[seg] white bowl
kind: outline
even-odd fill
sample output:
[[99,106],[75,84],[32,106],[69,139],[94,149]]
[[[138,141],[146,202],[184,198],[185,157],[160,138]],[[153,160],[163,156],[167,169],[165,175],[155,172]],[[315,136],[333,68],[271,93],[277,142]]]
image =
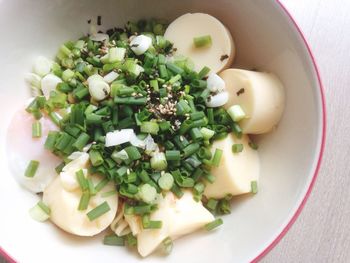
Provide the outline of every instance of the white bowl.
[[6,151],[6,129],[15,110],[21,106],[29,95],[23,81],[24,73],[30,71],[33,60],[37,55],[53,57],[59,45],[67,40],[77,38],[88,31],[87,20],[101,14],[104,26],[123,25],[126,21],[141,18],[159,17],[171,20],[187,12],[206,12],[220,19],[231,31],[237,46],[237,57],[234,67],[255,68],[274,72],[280,77],[286,87],[286,109],[277,130],[259,138],[261,162],[261,181],[258,195],[236,198],[233,204],[232,214],[224,217],[225,224],[219,229],[211,233],[197,233],[176,241],[173,253],[167,257],[151,256],[141,261],[146,262],[240,262],[257,261],[280,239],[298,215],[309,194],[319,168],[325,137],[325,110],[322,89],[316,66],[310,51],[297,25],[278,1],[272,0],[261,1],[229,0],[204,1],[200,0],[183,1],[165,0],[160,1],[152,0],[142,1],[132,0],[124,1],[108,0],[104,1],[36,0],[8,0],[0,2],[0,55],[1,61],[0,80],[1,103],[0,110],[1,121],[0,132],[1,166],[0,203],[1,218],[0,231],[0,247],[17,261],[22,262],[120,262],[140,262],[141,258],[125,249],[105,246],[101,244],[102,235],[92,238],[83,238],[73,237],[61,231],[49,223],[37,223],[28,216],[28,210],[36,202],[38,198],[22,189],[14,180],[7,168]]

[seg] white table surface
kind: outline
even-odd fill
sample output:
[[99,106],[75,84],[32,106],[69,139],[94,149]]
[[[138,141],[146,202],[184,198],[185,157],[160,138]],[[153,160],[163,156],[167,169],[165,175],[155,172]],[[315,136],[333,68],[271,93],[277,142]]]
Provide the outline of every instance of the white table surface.
[[[327,109],[327,140],[324,158],[318,178],[310,197],[300,216],[286,235],[270,253],[261,262],[306,262],[311,263],[316,262],[320,263],[327,262],[350,262],[350,118],[350,8],[350,0],[281,0],[300,26],[308,41],[318,63],[325,90]],[[4,262],[0,257],[0,263]]]
[[310,197],[300,216],[286,235],[272,251],[264,258],[261,262],[280,262],[287,263],[291,262],[326,263],[350,262],[350,144],[350,15],[350,0],[281,0],[300,26],[306,37],[317,60],[324,86],[327,109],[327,135],[326,146],[321,169]]

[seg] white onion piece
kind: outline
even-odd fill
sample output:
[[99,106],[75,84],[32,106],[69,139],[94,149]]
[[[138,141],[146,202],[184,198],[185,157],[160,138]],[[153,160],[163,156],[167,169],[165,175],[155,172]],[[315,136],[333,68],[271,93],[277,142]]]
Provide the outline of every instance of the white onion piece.
[[105,142],[105,146],[108,147],[119,145],[128,142],[130,142],[131,139],[134,134],[134,133],[133,129],[123,129],[118,131],[118,130],[112,132],[108,132],[106,135]]
[[76,151],[76,152],[71,153],[67,158],[71,160],[74,160],[78,158],[84,154],[84,152],[80,152]]
[[207,80],[207,89],[208,89],[212,92],[220,92],[224,90],[225,90],[225,83],[223,79],[216,74],[214,73],[210,73]]
[[155,142],[153,138],[149,133],[148,136],[144,139],[145,147],[145,148],[147,152],[151,152],[159,150],[158,146]]
[[35,73],[40,76],[43,77],[48,74],[50,73],[52,65],[52,61],[51,61],[46,58],[42,56],[40,56],[35,60],[33,69],[34,73]]
[[50,92],[54,90],[56,90],[56,86],[63,81],[60,78],[53,74],[49,74],[42,78],[41,83],[41,88],[44,95],[47,99],[50,95]]
[[107,40],[109,40],[109,38],[108,34],[100,33],[95,33],[97,34],[92,34],[90,37],[91,40],[101,42]]
[[130,46],[132,50],[136,55],[140,55],[145,53],[148,50],[152,43],[152,39],[149,37],[144,35],[140,35],[133,38],[130,43]]
[[218,107],[222,106],[228,102],[229,96],[228,92],[224,91],[225,92],[222,92],[212,96],[209,96],[206,102],[206,106],[209,107]]
[[89,150],[93,144],[94,143],[89,143],[91,144],[87,144],[87,145],[83,147],[82,151],[85,152],[89,151]]
[[72,170],[78,170],[87,166],[89,159],[89,154],[82,152],[80,156],[77,158],[73,160],[64,166],[62,170],[64,172]]
[[104,76],[103,79],[106,82],[110,84],[111,83],[116,79],[118,78],[119,74],[113,71],[111,71],[111,72]]
[[101,75],[97,74],[92,74],[94,75],[89,76],[87,80],[87,81],[90,86],[90,82],[91,83],[94,81],[103,81],[104,79]]
[[145,144],[144,140],[139,139],[136,135],[135,132],[132,137],[131,135],[130,142],[133,146],[135,146],[141,148],[145,148]]
[[110,88],[108,84],[104,81],[98,80],[93,80],[95,81],[90,81],[89,86],[89,92],[93,99],[97,101],[100,101],[104,99],[108,96],[110,92]]
[[29,73],[25,74],[25,78],[24,76],[25,81],[29,87],[30,87],[34,86],[32,87],[40,88],[41,86],[41,77],[38,75],[34,73]]

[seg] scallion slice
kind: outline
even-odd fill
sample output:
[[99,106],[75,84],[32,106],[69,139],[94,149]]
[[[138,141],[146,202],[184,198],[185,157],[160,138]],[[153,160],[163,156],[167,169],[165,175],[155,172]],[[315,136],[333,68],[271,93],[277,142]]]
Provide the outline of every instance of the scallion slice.
[[240,105],[232,105],[227,111],[228,115],[229,114],[233,121],[238,122],[245,118],[246,116],[245,112],[243,110]]
[[221,149],[216,149],[212,160],[212,165],[216,167],[218,167],[220,163],[223,152]]
[[25,171],[25,176],[30,178],[34,177],[36,173],[39,166],[39,161],[33,160],[31,160],[28,165]]
[[159,131],[159,125],[155,122],[142,122],[140,128],[141,132],[143,133],[147,133],[155,135],[157,135]]
[[40,121],[35,121],[34,123],[33,121],[32,128],[32,137],[35,138],[40,138],[42,135],[42,127]]
[[170,173],[166,173],[162,174],[158,181],[158,184],[161,189],[166,190],[170,190],[173,186],[174,182],[174,178],[173,177]]
[[29,210],[29,213],[32,218],[37,221],[41,222],[46,221],[50,216],[50,212],[51,214],[50,208],[41,201],[39,201],[34,207]]
[[155,188],[147,183],[143,185],[139,188],[139,190],[138,194],[142,201],[143,201],[146,203],[151,203],[155,200],[157,196],[157,192]]
[[256,194],[258,192],[258,188],[257,181],[251,181],[251,193]]
[[212,42],[211,36],[209,35],[205,35],[203,36],[195,37],[193,40],[194,45],[198,48],[199,47],[204,47],[211,46]]
[[105,245],[114,246],[123,246],[125,245],[125,241],[124,237],[118,237],[117,235],[113,234],[111,235],[105,236],[103,240],[103,244]]
[[243,151],[243,144],[233,144],[232,147],[232,152],[235,153],[239,153]]
[[167,238],[163,240],[162,244],[164,253],[167,255],[169,255],[171,253],[173,246],[173,242],[171,238],[169,237],[167,237]]
[[208,231],[210,231],[214,229],[223,224],[223,220],[220,218],[215,219],[213,222],[211,222],[205,225],[205,229]]
[[80,201],[78,206],[78,210],[83,211],[81,210],[85,210],[89,207],[88,206],[90,199],[90,193],[88,192],[83,192],[82,197],[81,195]]
[[88,217],[90,221],[92,221],[96,219],[109,211],[110,211],[110,207],[106,201],[104,202],[98,206],[87,213],[87,217]]

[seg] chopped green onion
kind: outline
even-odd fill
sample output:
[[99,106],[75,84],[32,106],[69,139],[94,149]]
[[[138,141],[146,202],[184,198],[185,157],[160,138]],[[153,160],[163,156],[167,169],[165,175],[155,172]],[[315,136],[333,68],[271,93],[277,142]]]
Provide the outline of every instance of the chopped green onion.
[[155,135],[157,135],[159,131],[159,125],[155,122],[142,122],[140,128],[141,132],[143,133],[147,133]]
[[163,152],[156,152],[151,159],[150,162],[152,169],[159,171],[165,170],[167,166],[167,163],[165,155]]
[[178,74],[176,75],[169,80],[168,82],[171,84],[173,84],[181,79],[181,75]]
[[41,222],[46,221],[50,216],[50,212],[51,214],[50,208],[47,206],[41,201],[39,201],[34,207],[29,210],[29,213],[32,218],[37,221]]
[[162,244],[164,253],[167,255],[169,255],[171,252],[173,247],[173,243],[171,238],[169,237],[167,237],[167,238],[163,240]]
[[238,105],[232,105],[227,111],[228,115],[229,114],[233,121],[238,122],[246,117],[246,115],[242,108]]
[[132,247],[137,245],[137,239],[136,237],[131,234],[133,233],[130,233],[126,235],[126,239],[127,245]]
[[88,217],[90,221],[92,221],[96,219],[109,211],[110,211],[110,207],[106,201],[104,202],[95,208],[91,210],[91,211],[87,213],[87,217]]
[[171,189],[172,192],[179,198],[181,198],[184,194],[180,187],[179,187],[175,184],[174,183]]
[[88,190],[88,182],[86,178],[82,169],[80,169],[80,170],[76,172],[76,177],[81,189],[83,190],[81,191],[85,191]]
[[144,214],[146,215],[143,215],[142,220],[142,225],[144,229],[160,229],[162,226],[162,221],[154,221],[150,220],[150,218],[148,214]]
[[40,122],[39,121],[35,121],[34,123],[33,121],[32,128],[32,137],[35,138],[40,138],[42,135],[42,127]]
[[155,188],[147,183],[143,185],[139,188],[139,192],[138,194],[141,199],[146,203],[151,203],[155,200],[157,196],[157,192]]
[[156,93],[157,92],[159,91],[159,87],[158,82],[157,80],[150,80],[150,85]]
[[184,157],[187,157],[193,154],[199,150],[200,146],[198,143],[194,143],[190,144],[183,149],[184,155]]
[[101,190],[108,184],[109,180],[106,178],[102,180],[96,185],[95,190],[97,192],[99,192]]
[[249,145],[253,150],[257,150],[258,149],[258,145],[250,141],[249,144]]
[[140,159],[142,157],[138,149],[136,148],[138,147],[133,146],[129,146],[124,149],[127,152],[129,159],[133,161],[136,160]]
[[216,167],[218,167],[220,163],[223,152],[221,149],[216,149],[212,160],[212,165]]
[[135,105],[146,105],[147,101],[147,98],[145,97],[137,97],[139,98],[133,97],[117,97],[117,95],[114,99],[114,102],[117,104]]
[[57,166],[56,165],[55,170],[58,175],[63,169],[63,168],[66,164],[63,162],[62,162]]
[[235,153],[239,153],[243,151],[243,144],[233,144],[232,147],[232,152]]
[[28,165],[25,171],[25,174],[23,174],[27,177],[33,178],[35,176],[35,172],[36,173],[39,166],[39,161],[33,160],[31,160]]
[[165,151],[165,154],[166,160],[171,161],[177,161],[181,159],[181,156],[180,151],[176,150],[169,150]]
[[118,237],[118,236],[114,234],[110,234],[112,235],[105,236],[103,240],[103,244],[105,245],[114,246],[123,246],[125,245],[125,241],[124,237]]
[[198,74],[198,78],[201,79],[205,77],[210,71],[210,68],[209,68],[205,66],[205,67],[202,68]]
[[167,62],[166,65],[167,69],[168,69],[174,73],[178,75],[182,74],[185,71],[182,68],[173,63],[169,62]]
[[215,133],[216,132],[212,130],[205,127],[202,127],[200,131],[202,134],[204,139],[207,140],[211,139],[214,135]]
[[151,205],[141,205],[139,206],[134,206],[133,209],[134,214],[141,215],[151,212]]
[[210,231],[214,229],[223,224],[223,220],[220,218],[215,219],[213,222],[211,222],[205,225],[205,229],[208,231]]
[[202,47],[211,46],[212,42],[211,36],[209,35],[203,35],[205,36],[201,36],[193,38],[193,42],[195,46],[195,47],[199,48],[197,47]]
[[210,198],[207,203],[206,206],[207,208],[213,211],[215,211],[219,202],[218,200],[211,198]]
[[73,78],[75,74],[74,73],[71,69],[66,69],[66,70],[62,72],[62,79],[67,82],[68,81]]
[[166,132],[166,131],[170,130],[171,126],[170,122],[168,121],[164,121],[159,123],[159,128],[162,132]]
[[196,194],[200,194],[204,192],[205,186],[203,183],[199,182],[194,185],[194,189],[196,193]]
[[191,111],[191,107],[189,106],[187,101],[185,100],[180,100],[176,105],[176,114],[179,115],[183,115],[190,112]]
[[116,195],[117,193],[117,191],[115,190],[111,190],[113,191],[109,191],[107,192],[101,193],[101,197],[105,198],[109,197],[113,195]]
[[85,147],[88,142],[90,138],[91,137],[87,134],[83,132],[84,133],[81,133],[74,143],[73,146],[74,147],[80,151]]
[[194,112],[190,114],[190,119],[194,121],[196,120],[203,119],[205,117],[205,113],[202,111],[196,111],[198,112]]
[[251,193],[256,194],[258,192],[258,188],[257,181],[251,181]]
[[173,186],[174,182],[174,178],[173,177],[170,173],[166,173],[162,174],[158,181],[158,184],[161,189],[166,190],[170,190]]
[[237,138],[241,138],[243,134],[241,127],[236,123],[233,123],[232,128],[233,132]]
[[59,127],[60,127],[60,123],[62,118],[58,113],[54,112],[51,112],[48,114],[51,120]]
[[193,128],[190,130],[190,134],[193,141],[196,142],[203,140],[204,136],[203,135],[199,129],[200,128]]
[[220,200],[218,205],[218,209],[217,209],[220,214],[229,214],[231,213],[231,209],[229,200],[228,200],[224,198]]
[[90,199],[90,193],[88,192],[83,192],[82,197],[81,195],[80,201],[78,206],[78,210],[82,211],[87,209],[88,207],[88,206]]
[[97,166],[101,165],[104,161],[104,160],[100,152],[96,150],[90,150],[89,154],[90,160],[93,166]]

